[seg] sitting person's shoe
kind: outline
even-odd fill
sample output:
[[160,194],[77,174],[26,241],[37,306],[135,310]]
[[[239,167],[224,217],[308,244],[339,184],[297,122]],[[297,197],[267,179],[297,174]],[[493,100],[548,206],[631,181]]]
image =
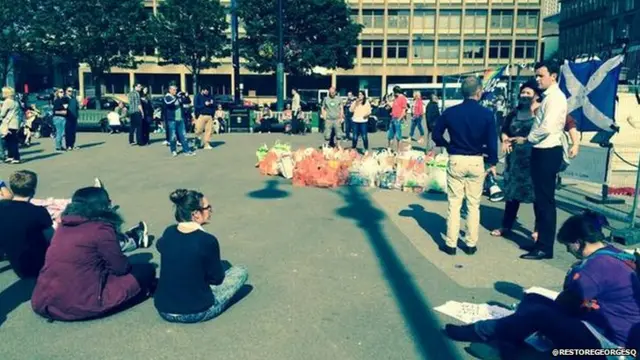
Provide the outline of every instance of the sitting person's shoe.
[[149,242],[148,229],[147,224],[142,220],[138,225],[128,230],[125,234],[131,238],[136,244],[140,248],[145,248],[149,247]]
[[483,342],[482,338],[478,334],[475,329],[475,324],[462,325],[446,324],[444,330],[445,334],[451,339],[455,341],[468,342]]
[[540,250],[534,250],[520,256],[521,259],[530,260],[538,260],[551,259],[554,257],[553,256],[544,252]]
[[96,177],[94,180],[94,187],[99,188],[104,188],[104,184],[103,183],[100,179]]

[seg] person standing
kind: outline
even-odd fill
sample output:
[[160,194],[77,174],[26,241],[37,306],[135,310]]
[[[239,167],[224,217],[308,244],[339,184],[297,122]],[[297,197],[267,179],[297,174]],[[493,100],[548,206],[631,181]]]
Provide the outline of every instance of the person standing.
[[438,104],[439,99],[435,93],[430,93],[430,100],[426,108],[426,123],[428,135],[427,136],[429,143],[425,145],[427,149],[425,150],[431,150],[435,145],[429,134],[432,134],[434,130],[436,122],[440,115],[440,108]]
[[142,89],[141,84],[137,83],[128,95],[130,120],[129,133],[129,144],[133,146],[136,145],[143,145],[142,134],[142,124],[144,113],[140,93]]
[[558,84],[558,80],[560,68],[556,61],[547,61],[536,64],[535,68],[538,85],[544,92],[543,99],[538,110],[530,133],[526,137],[522,136],[511,138],[511,142],[520,145],[530,142],[533,146],[531,154],[531,175],[533,183],[535,200],[534,209],[538,239],[531,251],[521,256],[522,259],[533,260],[552,259],[553,255],[557,223],[557,216],[555,200],[556,179],[562,165],[563,155],[562,137],[564,132],[567,115],[567,99]]
[[352,114],[353,126],[354,131],[352,141],[352,148],[356,150],[357,146],[358,138],[362,137],[364,147],[365,151],[368,151],[368,131],[367,127],[368,123],[368,119],[371,114],[371,107],[367,99],[364,91],[360,90],[358,94],[358,98],[352,103],[349,110]]
[[422,124],[425,114],[425,110],[421,94],[419,91],[415,91],[413,95],[414,100],[412,112],[412,118],[410,134],[410,139],[413,139],[414,133],[417,127],[421,137],[418,141],[421,145],[424,141],[424,129]]
[[354,92],[350,91],[347,93],[347,97],[345,101],[344,112],[344,128],[345,136],[347,140],[351,140],[353,135],[352,133],[354,129],[353,130],[352,117],[352,113],[348,110],[350,110],[352,104],[356,101],[356,97],[354,97],[353,93]]
[[202,88],[199,94],[195,96],[194,104],[196,121],[195,131],[195,135],[198,136],[202,135],[201,141],[203,148],[208,150],[212,149],[210,144],[210,140],[213,130],[213,117],[214,112],[213,101],[209,94],[209,90],[206,88]]
[[66,119],[68,112],[68,105],[67,100],[64,96],[64,92],[63,89],[57,89],[54,94],[53,109],[53,124],[55,128],[55,150],[58,152],[64,151],[62,140],[65,136],[66,124]]
[[399,151],[399,145],[402,140],[402,124],[406,116],[408,101],[402,92],[402,89],[398,86],[393,87],[393,94],[394,98],[392,106],[391,117],[387,136],[388,138],[388,146],[390,150],[395,136],[396,142],[396,151]]
[[14,89],[10,87],[4,87],[2,90],[2,96],[4,100],[0,112],[0,135],[5,143],[7,152],[7,157],[4,162],[15,164],[20,164],[19,141],[19,130],[21,126],[19,114],[21,110],[19,103],[14,99],[15,95]]
[[147,86],[142,88],[140,95],[142,106],[143,113],[141,127],[141,135],[142,141],[140,145],[145,146],[149,145],[150,138],[149,137],[152,121],[153,123],[153,107],[151,95]]
[[[440,250],[450,255],[455,255],[460,229],[460,210],[465,199],[468,211],[467,220],[468,232],[464,240],[465,246],[461,249],[467,254],[472,255],[476,253],[479,233],[480,217],[480,203],[485,175],[485,170],[483,153],[485,145],[488,155],[489,171],[495,176],[496,170],[495,166],[498,160],[497,155],[497,137],[493,114],[479,103],[482,93],[482,86],[480,80],[474,77],[468,77],[462,83],[461,90],[465,100],[460,104],[445,110],[437,122],[433,134],[433,139],[437,146],[445,147],[450,155],[447,171],[447,184],[448,206],[447,229],[446,244],[440,245]],[[449,133],[450,141],[444,140],[445,129]]]
[[341,101],[337,96],[335,87],[330,87],[328,96],[323,99],[321,110],[322,117],[325,121],[324,132],[324,139],[327,145],[331,144],[332,137],[335,137],[335,144],[339,145],[344,136],[341,125],[344,120],[344,109]]
[[65,95],[67,99],[68,104],[66,120],[65,127],[65,138],[66,148],[68,151],[75,150],[81,149],[75,145],[76,141],[77,126],[78,122],[79,114],[79,104],[75,96],[74,91],[72,87],[67,87]]
[[164,96],[165,113],[164,115],[168,126],[167,131],[170,144],[170,150],[173,157],[177,156],[176,139],[179,141],[186,156],[192,156],[196,154],[191,149],[186,138],[185,111],[184,113],[183,105],[189,103],[190,101],[187,95],[182,92],[178,93],[176,85],[171,85],[169,88],[169,92]]
[[301,131],[304,133],[304,129],[301,125],[299,118],[299,114],[301,110],[301,99],[297,89],[293,89],[292,92],[291,109],[293,113],[292,128],[292,133],[296,134]]

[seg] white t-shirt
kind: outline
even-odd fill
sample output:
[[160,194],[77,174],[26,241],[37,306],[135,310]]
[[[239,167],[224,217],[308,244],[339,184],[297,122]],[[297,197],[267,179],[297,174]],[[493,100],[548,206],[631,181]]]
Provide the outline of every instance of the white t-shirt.
[[107,118],[108,122],[110,126],[120,126],[121,124],[120,120],[120,116],[114,111],[108,113]]

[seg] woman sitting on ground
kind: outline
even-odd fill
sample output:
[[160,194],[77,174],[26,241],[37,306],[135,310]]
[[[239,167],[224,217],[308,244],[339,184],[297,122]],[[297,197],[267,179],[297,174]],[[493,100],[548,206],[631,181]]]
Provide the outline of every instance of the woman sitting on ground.
[[69,321],[97,318],[135,304],[147,298],[152,291],[155,284],[155,268],[153,264],[131,264],[121,250],[120,240],[122,236],[120,230],[123,220],[112,206],[108,193],[101,187],[86,187],[75,192],[70,203],[62,214],[62,221],[56,231],[46,255],[45,264],[38,278],[31,300],[34,311],[40,315],[49,319]]
[[210,220],[212,207],[202,193],[190,190],[179,189],[170,194],[170,199],[175,205],[175,217],[178,224],[167,228],[157,244],[161,257],[160,261],[162,265],[157,290],[154,296],[155,305],[161,317],[169,322],[192,323],[210,320],[222,313],[229,304],[232,298],[246,282],[248,274],[244,267],[234,266],[225,271],[221,260],[218,240],[201,227]]
[[620,347],[638,349],[640,337],[640,282],[637,273],[635,256],[606,243],[602,228],[608,223],[603,216],[590,212],[579,215],[574,215],[563,224],[558,233],[558,241],[566,246],[568,252],[580,260],[569,271],[564,282],[563,290],[555,300],[536,294],[526,294],[515,313],[502,319],[481,321],[474,324],[461,326],[448,324],[445,329],[450,338],[459,341],[479,342],[496,340],[504,344],[517,345],[523,344],[524,340],[535,332],[539,332],[553,343],[553,348],[583,348],[587,349]]

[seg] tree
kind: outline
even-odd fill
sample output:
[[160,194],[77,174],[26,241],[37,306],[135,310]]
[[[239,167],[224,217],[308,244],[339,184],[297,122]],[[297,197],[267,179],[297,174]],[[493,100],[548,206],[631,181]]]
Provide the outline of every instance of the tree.
[[215,60],[229,55],[228,39],[225,32],[228,27],[224,8],[218,0],[164,0],[159,6],[154,28],[155,39],[159,54],[162,59],[161,64],[174,64],[183,65],[193,74],[193,94],[197,93],[199,76],[202,70],[216,67],[221,64]]
[[0,37],[0,83],[3,87],[7,82],[7,77],[12,68],[15,57],[31,53],[33,49],[33,36],[27,16],[30,3],[26,0],[13,3],[9,6],[0,6]]
[[[113,67],[130,68],[136,68],[140,61],[135,57],[135,53],[141,51],[151,38],[148,32],[150,18],[145,9],[141,0],[101,0],[89,2],[82,0],[40,0],[36,11],[39,24],[44,24],[39,29],[42,49],[48,53],[89,65],[96,88],[95,95],[97,99],[101,98],[105,76]],[[97,106],[100,107],[100,101],[96,101]]]
[[[358,37],[363,27],[351,21],[349,8],[343,0],[285,0],[284,5],[283,23],[284,33],[284,64],[285,72],[296,75],[307,74],[315,67],[351,69],[356,55],[355,49],[358,44]],[[241,40],[241,55],[247,62],[245,66],[250,70],[263,73],[275,71],[277,64],[278,35],[277,10],[277,1],[253,0],[239,0],[238,11],[246,34]]]

